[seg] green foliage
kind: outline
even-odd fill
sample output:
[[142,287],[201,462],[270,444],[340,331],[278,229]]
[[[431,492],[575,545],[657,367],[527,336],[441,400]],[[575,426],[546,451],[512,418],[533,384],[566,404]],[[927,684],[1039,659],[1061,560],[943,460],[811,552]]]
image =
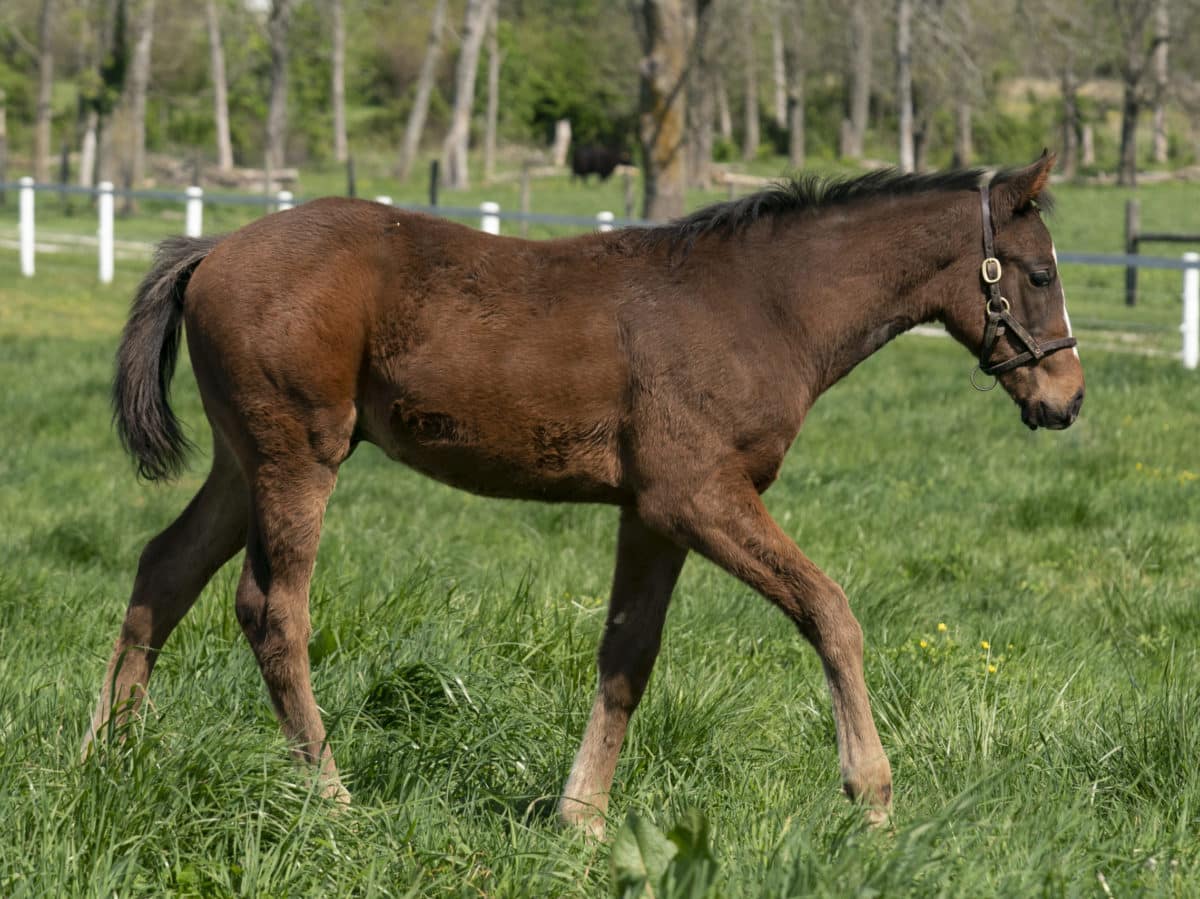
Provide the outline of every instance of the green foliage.
[[544,0],[526,5],[520,29],[505,24],[500,35],[505,61],[500,75],[506,130],[514,138],[550,142],[557,119],[571,119],[573,135],[579,142],[635,141],[637,75],[629,67],[630,18],[628,12],[598,0],[577,0],[569,4]]

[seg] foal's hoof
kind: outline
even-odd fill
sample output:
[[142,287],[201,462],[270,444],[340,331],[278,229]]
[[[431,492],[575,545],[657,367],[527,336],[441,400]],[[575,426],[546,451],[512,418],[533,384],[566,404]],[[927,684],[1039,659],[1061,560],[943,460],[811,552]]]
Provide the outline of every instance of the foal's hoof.
[[606,822],[603,812],[594,806],[571,799],[563,799],[560,803],[558,811],[558,825],[564,831],[581,834],[590,841],[603,841],[606,833]]
[[875,777],[848,778],[844,780],[844,791],[853,801],[862,804],[866,821],[870,827],[876,828],[889,826],[892,808],[892,789],[890,769],[885,758],[878,770],[874,772]]
[[351,795],[341,783],[341,781],[326,783],[321,790],[321,797],[335,804],[335,810],[339,810],[348,807],[351,803]]

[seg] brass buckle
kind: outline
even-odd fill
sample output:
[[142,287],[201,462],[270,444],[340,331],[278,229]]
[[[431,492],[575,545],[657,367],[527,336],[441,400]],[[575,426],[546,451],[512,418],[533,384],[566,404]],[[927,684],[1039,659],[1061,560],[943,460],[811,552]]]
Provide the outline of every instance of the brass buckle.
[[993,309],[993,299],[989,298],[986,303],[986,310],[989,315],[997,316],[1009,312],[1011,308],[1010,303],[1007,298],[1000,296],[999,300],[1001,307],[999,311]]
[[[1002,274],[1002,266],[998,259],[994,257],[988,257],[983,260],[981,267],[981,273],[983,281],[988,284],[996,284],[1001,280]],[[989,268],[994,265],[994,277],[989,276]]]

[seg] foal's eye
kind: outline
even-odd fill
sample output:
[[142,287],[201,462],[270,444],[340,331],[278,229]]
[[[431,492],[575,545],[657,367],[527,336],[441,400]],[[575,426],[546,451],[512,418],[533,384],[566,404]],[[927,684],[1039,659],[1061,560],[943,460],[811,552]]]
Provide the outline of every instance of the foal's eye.
[[1040,287],[1048,286],[1052,281],[1051,273],[1047,270],[1041,270],[1030,273],[1030,279],[1033,285]]

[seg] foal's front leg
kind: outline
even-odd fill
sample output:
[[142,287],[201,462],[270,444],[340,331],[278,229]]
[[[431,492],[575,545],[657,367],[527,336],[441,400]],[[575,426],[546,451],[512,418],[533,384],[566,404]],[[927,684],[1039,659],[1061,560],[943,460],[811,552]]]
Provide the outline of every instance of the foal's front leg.
[[690,546],[771,600],[794,622],[820,655],[832,699],[842,778],[846,794],[868,806],[868,820],[874,824],[886,823],[891,807],[892,783],[890,766],[873,723],[863,671],[863,636],[842,590],[798,549],[770,516],[749,479],[737,472],[713,474],[699,490],[667,491],[646,498],[641,512],[650,522],[660,521],[677,540]]
[[623,509],[618,538],[616,567],[605,630],[598,656],[599,684],[588,726],[563,792],[559,808],[560,820],[566,825],[579,827],[598,837],[603,835],[610,790],[620,749],[630,719],[641,698],[659,649],[662,629],[670,597],[688,551],[646,527],[633,509]]

